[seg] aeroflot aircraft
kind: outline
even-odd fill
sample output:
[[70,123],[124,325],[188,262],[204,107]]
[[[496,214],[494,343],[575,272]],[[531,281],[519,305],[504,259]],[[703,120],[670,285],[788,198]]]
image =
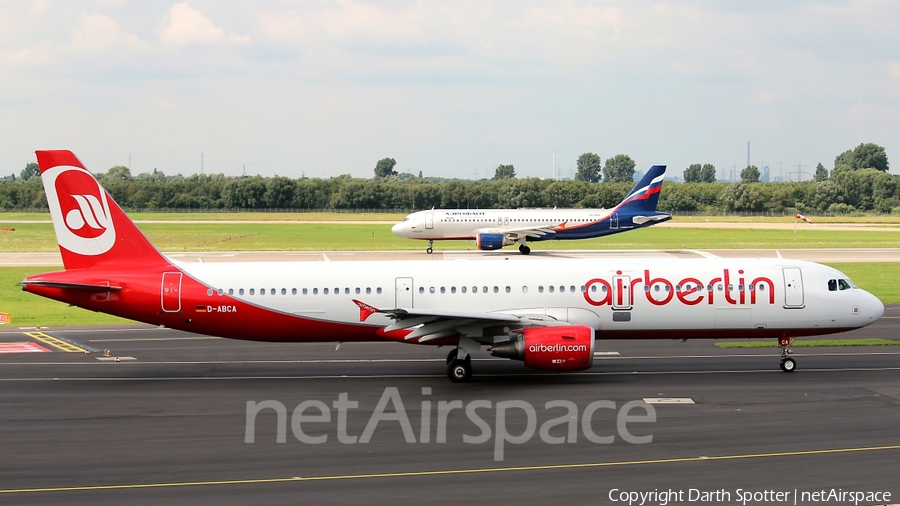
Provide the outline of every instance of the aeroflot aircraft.
[[479,250],[494,250],[518,243],[520,252],[524,254],[531,253],[527,241],[587,239],[631,230],[670,220],[671,214],[656,211],[657,204],[666,166],[654,165],[617,206],[611,209],[498,209],[476,210],[426,210],[411,214],[392,227],[392,232],[398,236],[428,241],[427,253],[432,254],[434,240],[475,240]]
[[175,329],[236,339],[286,342],[385,341],[454,347],[447,359],[447,374],[453,382],[467,381],[472,375],[471,356],[487,345],[492,355],[524,361],[527,367],[556,371],[580,371],[592,367],[595,339],[651,338],[655,339],[767,337],[781,340],[783,371],[795,370],[788,346],[793,337],[843,332],[870,324],[884,314],[881,302],[835,269],[813,263],[783,259],[560,259],[403,262],[183,263],[168,258],[157,251],[70,151],[37,151],[37,157],[65,270],[31,276],[22,282],[24,290],[76,306]]

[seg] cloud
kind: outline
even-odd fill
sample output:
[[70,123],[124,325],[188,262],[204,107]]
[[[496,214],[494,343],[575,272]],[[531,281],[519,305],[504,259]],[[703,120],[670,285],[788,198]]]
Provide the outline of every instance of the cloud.
[[888,72],[891,78],[896,79],[900,79],[900,61],[893,60],[888,63]]
[[71,42],[71,46],[74,51],[103,51],[114,47],[126,37],[118,23],[110,17],[100,14],[80,13],[78,17],[78,26],[74,29]]
[[173,5],[164,21],[159,34],[160,39],[164,44],[178,46],[193,44],[211,44],[226,40],[225,30],[217,26],[208,18],[198,11],[190,7],[187,3],[183,2]]

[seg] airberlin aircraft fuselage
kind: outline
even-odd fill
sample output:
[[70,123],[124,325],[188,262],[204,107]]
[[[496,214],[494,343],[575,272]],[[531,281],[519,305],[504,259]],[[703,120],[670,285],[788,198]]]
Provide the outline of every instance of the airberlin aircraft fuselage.
[[[233,338],[268,341],[327,341],[382,340],[389,337],[382,330],[392,323],[388,314],[377,313],[361,322],[357,299],[375,307],[468,312],[493,312],[538,316],[594,328],[597,338],[715,338],[800,336],[840,332],[864,326],[881,316],[883,305],[872,295],[845,282],[848,289],[829,291],[829,285],[848,278],[833,268],[812,263],[774,259],[662,260],[658,259],[592,259],[442,261],[396,262],[179,263],[144,274],[128,267],[86,273],[67,271],[37,276],[44,281],[76,278],[89,284],[106,283],[117,289],[83,294],[79,306],[159,325]],[[26,284],[28,291],[72,303],[72,289]]]
[[214,263],[179,263],[160,254],[69,151],[42,151],[38,158],[65,270],[31,276],[22,282],[24,290],[80,307],[186,331],[245,340],[313,342],[332,341],[390,341],[455,347],[448,357],[448,375],[452,381],[467,381],[472,374],[471,355],[487,345],[493,355],[525,361],[525,366],[554,371],[584,370],[592,366],[594,339],[654,338],[659,339],[770,337],[782,340],[782,369],[794,370],[787,346],[793,337],[841,332],[867,325],[881,317],[884,307],[876,297],[857,287],[841,272],[820,264],[782,259],[493,259],[466,261]]

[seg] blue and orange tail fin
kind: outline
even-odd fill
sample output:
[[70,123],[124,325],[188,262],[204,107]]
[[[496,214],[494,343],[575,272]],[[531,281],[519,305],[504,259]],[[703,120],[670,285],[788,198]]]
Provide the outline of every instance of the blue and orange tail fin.
[[135,267],[168,263],[164,256],[156,250],[124,212],[71,151],[65,150],[36,151],[39,168],[65,270],[88,268],[100,263],[127,262]]

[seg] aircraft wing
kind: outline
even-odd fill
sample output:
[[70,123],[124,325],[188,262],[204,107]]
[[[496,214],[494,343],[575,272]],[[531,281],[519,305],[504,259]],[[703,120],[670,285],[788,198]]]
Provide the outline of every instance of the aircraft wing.
[[510,240],[515,241],[521,238],[535,238],[542,237],[547,234],[552,234],[556,233],[555,229],[556,225],[548,225],[544,226],[537,226],[516,228],[500,227],[495,227],[476,229],[475,234],[501,234],[507,236]]
[[409,340],[417,339],[421,343],[458,334],[483,336],[486,327],[504,327],[519,328],[527,326],[550,326],[567,324],[543,315],[518,314],[510,313],[469,312],[428,309],[397,308],[379,309],[358,300],[352,300],[360,309],[360,321],[364,321],[374,313],[385,314],[395,322],[383,328],[385,332],[411,329],[412,331],[403,338]]

